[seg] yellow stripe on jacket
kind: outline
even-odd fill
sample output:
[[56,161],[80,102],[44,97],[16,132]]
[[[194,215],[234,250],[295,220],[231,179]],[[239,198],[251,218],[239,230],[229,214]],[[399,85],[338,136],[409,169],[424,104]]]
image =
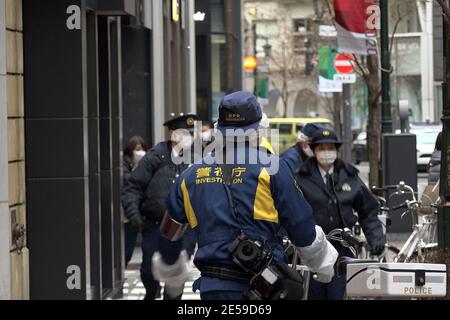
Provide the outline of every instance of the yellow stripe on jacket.
[[193,209],[190,199],[189,193],[186,184],[185,180],[183,180],[181,184],[181,189],[183,196],[183,201],[185,213],[188,221],[191,227],[191,228],[195,228],[198,224],[197,218],[194,210]]
[[278,212],[275,207],[274,201],[272,197],[270,186],[270,176],[264,167],[258,178],[258,184],[255,196],[254,209],[254,220],[261,220],[276,223],[278,223]]

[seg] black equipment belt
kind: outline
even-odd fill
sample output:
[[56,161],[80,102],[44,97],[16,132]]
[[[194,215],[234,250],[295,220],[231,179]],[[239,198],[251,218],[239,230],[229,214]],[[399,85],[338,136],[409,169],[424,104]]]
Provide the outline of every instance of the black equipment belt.
[[214,278],[218,278],[224,280],[228,280],[242,282],[249,282],[251,279],[251,275],[247,273],[237,269],[230,266],[218,265],[202,265],[197,267],[200,271],[202,276]]

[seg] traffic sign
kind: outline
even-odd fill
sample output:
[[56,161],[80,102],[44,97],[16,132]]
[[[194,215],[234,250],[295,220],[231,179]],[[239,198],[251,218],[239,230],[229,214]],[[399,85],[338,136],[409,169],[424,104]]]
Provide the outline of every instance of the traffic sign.
[[356,74],[354,73],[350,73],[352,74],[335,74],[334,77],[333,81],[338,81],[342,83],[347,83],[349,84],[356,83]]
[[346,54],[338,54],[335,59],[334,62],[334,66],[337,72],[341,74],[348,74],[353,72],[353,62],[352,64],[353,59],[353,55],[345,53]]

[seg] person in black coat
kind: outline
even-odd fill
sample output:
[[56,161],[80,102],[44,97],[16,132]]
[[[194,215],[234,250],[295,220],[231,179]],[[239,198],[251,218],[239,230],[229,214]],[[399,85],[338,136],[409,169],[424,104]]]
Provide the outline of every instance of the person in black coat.
[[[311,205],[316,222],[323,229],[326,234],[336,228],[352,227],[359,221],[374,255],[381,255],[385,249],[385,238],[380,220],[378,219],[379,205],[375,198],[358,175],[358,170],[353,166],[337,158],[337,151],[342,143],[338,141],[336,134],[330,129],[323,128],[315,133],[311,142],[311,147],[314,153],[314,157],[307,159],[300,167],[297,173],[300,187],[307,201]],[[310,300],[339,300],[344,298],[346,281],[345,277],[334,276],[332,283],[326,284],[320,283],[311,278],[309,296]],[[332,242],[340,256],[352,256],[351,251],[338,243]]]
[[[142,137],[138,136],[133,136],[135,137],[130,138],[124,150],[123,165],[123,186],[126,186],[131,175],[137,166],[139,162],[145,155],[148,150],[147,145]],[[138,231],[133,227],[129,221],[125,217],[124,230],[125,252],[125,266],[127,266],[132,257],[138,235]]]
[[[171,120],[164,124],[169,130],[171,140],[162,142],[158,144],[148,152],[131,175],[122,193],[122,202],[125,216],[136,230],[142,230],[143,241],[142,245],[143,259],[141,267],[141,279],[146,290],[145,300],[153,300],[158,296],[161,288],[159,282],[153,279],[151,258],[157,249],[159,233],[159,226],[166,209],[166,199],[172,186],[184,170],[188,168],[189,163],[183,162],[183,150],[190,150],[194,140],[193,135],[195,122],[200,119],[195,115],[185,115]],[[186,248],[189,253],[193,252],[194,248]],[[172,298],[165,294],[165,299]],[[188,241],[191,245],[193,241]],[[175,298],[181,299],[181,296]]]

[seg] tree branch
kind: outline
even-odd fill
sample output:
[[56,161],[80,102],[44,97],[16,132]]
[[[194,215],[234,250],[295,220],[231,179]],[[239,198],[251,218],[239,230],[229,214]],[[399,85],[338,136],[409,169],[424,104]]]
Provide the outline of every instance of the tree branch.
[[[402,17],[400,10],[400,3],[398,3],[397,6],[397,14],[399,18],[397,20],[394,26],[394,28],[391,37],[390,45],[388,51],[389,49],[389,55],[390,59],[392,57],[392,53],[394,41],[395,39],[395,35],[399,26],[400,22],[414,11],[414,7],[412,6],[410,6],[410,10],[404,15]],[[392,65],[389,71],[391,73],[393,72],[393,68]]]
[[440,6],[442,8],[444,17],[446,19],[447,23],[450,21],[450,9],[447,3],[447,1],[443,0],[435,0]]

